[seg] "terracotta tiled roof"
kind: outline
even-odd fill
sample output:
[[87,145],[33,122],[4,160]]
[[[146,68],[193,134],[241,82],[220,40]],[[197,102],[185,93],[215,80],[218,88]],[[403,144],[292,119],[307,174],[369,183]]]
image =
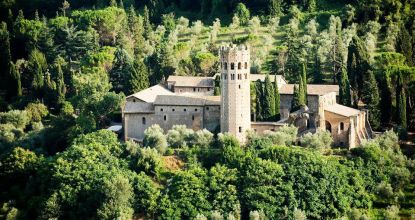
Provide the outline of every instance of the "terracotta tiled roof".
[[125,107],[124,105],[123,113],[153,113],[154,111],[154,107],[152,103],[138,102],[126,102]]
[[214,87],[214,79],[211,77],[204,77],[184,76],[175,76],[171,75],[167,80],[168,83],[174,84],[175,87]]
[[[307,94],[312,95],[324,95],[335,91],[337,96],[339,93],[339,86],[337,85],[324,85],[312,84],[308,84],[307,87]],[[293,94],[295,84],[283,84],[279,90],[280,94]]]
[[133,94],[127,97],[127,98],[132,97],[134,97],[148,103],[150,103],[154,102],[157,96],[160,95],[166,95],[175,94],[161,85],[156,85],[141,91]]
[[156,105],[167,105],[188,106],[195,106],[214,105],[220,105],[220,96],[197,96],[199,97],[193,96],[192,96],[170,95],[158,95],[154,103]]
[[338,104],[334,104],[334,105],[329,106],[325,108],[325,111],[331,112],[336,114],[348,117],[352,116],[357,115],[360,113],[360,110],[359,110],[342,105]]

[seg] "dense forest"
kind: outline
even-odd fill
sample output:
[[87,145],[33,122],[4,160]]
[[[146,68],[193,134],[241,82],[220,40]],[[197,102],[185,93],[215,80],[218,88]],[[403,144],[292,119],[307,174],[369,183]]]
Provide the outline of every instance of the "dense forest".
[[[76,0],[0,0],[0,218],[5,219],[246,219],[415,219],[415,164],[412,151],[402,153],[400,144],[412,141],[415,127],[415,1],[411,0],[241,0],[172,0],[90,0],[86,1]],[[147,129],[142,144],[121,141],[117,135],[105,129],[112,123],[121,121],[121,108],[126,96],[161,82],[171,75],[212,76],[218,72],[218,47],[224,43],[247,44],[251,45],[251,73],[267,74],[265,84],[252,83],[251,108],[257,120],[278,120],[278,89],[268,78],[283,74],[287,81],[299,85],[294,105],[305,103],[304,90],[308,84],[338,84],[340,88],[340,104],[368,109],[372,129],[383,133],[352,150],[333,147],[331,135],[324,131],[297,137],[298,130],[290,125],[263,135],[249,133],[247,143],[243,146],[230,134],[215,134],[206,130],[194,131],[178,124],[165,133],[157,124]]]

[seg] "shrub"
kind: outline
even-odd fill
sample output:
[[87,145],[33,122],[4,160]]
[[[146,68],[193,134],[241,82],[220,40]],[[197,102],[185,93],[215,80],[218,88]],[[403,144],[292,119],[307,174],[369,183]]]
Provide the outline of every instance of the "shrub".
[[15,127],[19,129],[23,129],[27,126],[30,121],[30,118],[27,112],[26,111],[16,110],[12,110],[8,112],[1,112],[0,115],[0,124],[11,124]]
[[192,143],[193,146],[198,146],[202,148],[207,148],[212,144],[214,139],[214,135],[209,131],[205,129],[201,130],[200,130],[194,133]]
[[194,133],[195,132],[191,129],[187,129],[186,125],[174,125],[171,130],[168,131],[167,136],[167,141],[170,147],[176,148],[188,146],[189,142],[190,144],[193,137]]
[[40,103],[31,103],[27,105],[25,109],[30,120],[36,122],[40,122],[43,118],[49,114],[47,107],[44,104]]
[[146,147],[149,147],[157,149],[157,150],[160,154],[164,154],[167,148],[167,140],[163,132],[163,130],[159,125],[155,124],[145,130],[144,135],[143,145]]
[[137,172],[142,171],[146,173],[147,175],[156,176],[160,170],[162,166],[162,164],[161,155],[158,153],[156,149],[148,148],[140,148],[137,155],[135,162],[135,169]]
[[319,130],[314,134],[308,133],[304,135],[301,139],[301,142],[302,146],[309,148],[317,149],[318,150],[329,149],[333,141],[331,135],[328,131],[324,130]]

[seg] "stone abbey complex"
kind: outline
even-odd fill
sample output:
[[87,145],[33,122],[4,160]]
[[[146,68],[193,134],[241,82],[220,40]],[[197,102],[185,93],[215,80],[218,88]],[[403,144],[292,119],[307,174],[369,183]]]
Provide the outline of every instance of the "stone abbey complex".
[[206,129],[214,133],[227,132],[237,137],[241,142],[245,142],[247,130],[252,130],[259,133],[276,131],[282,126],[292,124],[299,128],[299,136],[309,132],[313,133],[320,129],[326,129],[331,133],[335,145],[350,148],[356,147],[365,139],[371,138],[373,134],[369,124],[366,111],[343,106],[337,103],[339,89],[338,85],[307,85],[307,105],[296,111],[291,111],[291,102],[293,98],[294,84],[288,84],[282,76],[269,77],[272,81],[276,80],[280,94],[280,121],[263,122],[255,121],[251,113],[250,83],[259,80],[264,81],[266,76],[257,74],[250,74],[250,51],[248,46],[243,45],[237,46],[233,45],[220,47],[220,75],[219,73],[221,96],[214,96],[215,82],[215,77],[171,76],[164,82],[129,96],[123,110],[123,116],[124,138],[127,140],[142,141],[144,137],[144,131],[153,124],[157,124],[166,131],[170,129],[175,125],[184,125],[195,130]]

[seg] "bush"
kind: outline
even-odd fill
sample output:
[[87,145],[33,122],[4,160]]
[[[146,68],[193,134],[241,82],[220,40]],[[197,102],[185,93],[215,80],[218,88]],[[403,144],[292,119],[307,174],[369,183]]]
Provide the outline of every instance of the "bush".
[[270,147],[273,145],[273,141],[267,136],[261,136],[254,132],[249,132],[247,136],[248,141],[247,142],[247,146],[252,149],[262,149]]
[[1,112],[0,115],[0,124],[11,124],[15,127],[19,129],[23,129],[29,124],[30,120],[30,118],[27,112],[26,111],[16,110],[12,110],[8,112]]
[[213,143],[214,137],[214,135],[209,131],[205,129],[201,130],[200,130],[194,133],[192,143],[193,146],[197,146],[203,148],[209,148],[209,146]]
[[302,146],[319,150],[329,149],[330,148],[333,141],[333,140],[330,133],[328,131],[324,130],[319,130],[314,134],[308,133],[304,135],[301,139],[301,142]]
[[185,125],[174,125],[171,130],[168,131],[167,136],[167,141],[170,147],[176,148],[185,147],[191,144],[192,139],[194,134],[194,132],[192,129],[188,129]]
[[164,154],[167,148],[167,140],[163,132],[163,130],[159,125],[155,124],[145,130],[144,135],[143,145],[146,147],[155,148],[160,154]]
[[46,116],[49,114],[47,107],[44,104],[40,103],[31,103],[26,106],[25,110],[27,113],[30,120],[30,121],[39,122]]
[[137,172],[143,171],[144,172],[148,175],[155,176],[157,176],[159,172],[162,167],[162,163],[161,156],[157,151],[156,149],[148,148],[140,148],[136,157],[134,170]]

